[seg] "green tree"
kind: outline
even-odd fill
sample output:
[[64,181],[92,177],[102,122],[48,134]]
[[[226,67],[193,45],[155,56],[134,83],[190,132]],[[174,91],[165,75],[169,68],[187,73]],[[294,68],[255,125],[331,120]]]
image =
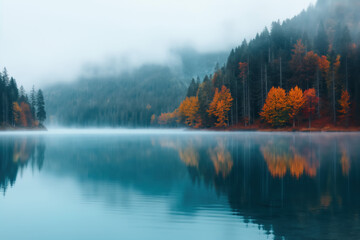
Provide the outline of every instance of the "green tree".
[[43,94],[41,89],[39,89],[37,95],[37,100],[36,98],[37,106],[37,114],[36,112],[37,119],[41,122],[39,123],[43,123],[43,122],[46,118],[45,104]]
[[321,21],[319,25],[317,35],[314,41],[315,48],[320,55],[327,55],[329,44],[328,38],[323,22]]
[[32,114],[35,120],[36,114],[36,94],[35,87],[33,86],[31,91],[30,94],[30,109]]

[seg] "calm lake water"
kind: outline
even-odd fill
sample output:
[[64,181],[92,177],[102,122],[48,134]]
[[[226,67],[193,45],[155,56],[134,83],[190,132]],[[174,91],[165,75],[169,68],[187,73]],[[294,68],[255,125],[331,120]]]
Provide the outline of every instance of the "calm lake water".
[[95,239],[227,239],[360,239],[360,133],[234,133],[178,131],[125,130],[83,131],[51,131],[44,133],[0,133],[0,240],[32,239],[36,240]]

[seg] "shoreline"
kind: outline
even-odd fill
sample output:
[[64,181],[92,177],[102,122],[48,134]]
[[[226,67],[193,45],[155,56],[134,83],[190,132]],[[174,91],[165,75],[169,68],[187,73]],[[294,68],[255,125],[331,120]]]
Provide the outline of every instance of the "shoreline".
[[13,127],[5,126],[7,127],[2,126],[1,128],[0,126],[0,132],[4,132],[17,131],[48,131],[48,130],[45,126],[39,127],[23,128],[25,127]]
[[360,127],[350,127],[346,128],[342,127],[326,127],[320,128],[316,127],[312,128],[256,128],[248,127],[238,128],[234,127],[234,128],[223,129],[226,131],[247,131],[266,132],[360,132]]

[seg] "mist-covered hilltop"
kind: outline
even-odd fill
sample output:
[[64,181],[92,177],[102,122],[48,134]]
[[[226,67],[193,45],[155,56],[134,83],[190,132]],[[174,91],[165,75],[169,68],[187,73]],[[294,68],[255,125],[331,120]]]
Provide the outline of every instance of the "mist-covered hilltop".
[[[202,54],[190,49],[175,51],[180,60],[178,65],[169,66],[151,65],[143,66],[135,70],[118,74],[105,74],[87,77],[70,84],[57,84],[46,89],[46,97],[50,124],[86,126],[148,126],[152,123],[169,124],[181,121],[186,125],[194,125],[203,127],[237,125],[250,125],[259,120],[270,90],[274,87],[283,88],[284,96],[297,85],[302,90],[315,89],[306,93],[314,100],[318,99],[316,106],[307,108],[303,105],[295,113],[290,113],[287,105],[283,107],[284,111],[277,111],[282,119],[273,125],[285,125],[296,120],[298,124],[307,119],[325,117],[327,122],[335,123],[341,118],[354,122],[360,118],[360,72],[358,68],[360,60],[360,3],[355,0],[342,1],[338,0],[327,1],[319,0],[316,4],[292,18],[282,22],[276,21],[272,23],[270,29],[265,28],[250,41],[244,41],[230,52],[225,65],[226,53]],[[221,116],[222,122],[217,122],[218,104],[214,103],[211,110],[210,106],[214,99],[216,87],[220,91],[223,85],[227,88],[232,99],[231,103],[220,103],[227,107]],[[197,102],[185,102],[191,111],[184,108],[179,116],[179,104],[186,96],[198,97]],[[160,113],[170,113],[157,119]],[[196,77],[204,79],[202,84]],[[186,116],[190,112],[195,116]],[[221,64],[215,67],[217,62]]]
[[226,61],[227,52],[207,53],[200,53],[190,48],[173,50],[174,55],[179,57],[177,63],[167,65],[169,66],[151,64],[145,65],[138,68],[117,74],[103,74],[91,75],[85,73],[86,77],[81,77],[77,81],[70,83],[61,83],[49,86],[45,91],[45,98],[47,102],[48,120],[48,125],[83,126],[146,126],[150,125],[152,114],[158,115],[162,112],[172,111],[181,101],[185,97],[188,86],[192,78],[202,77],[213,72],[217,63],[222,64]]
[[311,128],[311,120],[317,120],[318,127],[324,127],[330,124],[335,125],[340,122],[346,125],[359,125],[360,119],[360,2],[356,0],[319,0],[315,5],[310,7],[291,19],[287,19],[283,22],[276,21],[272,23],[270,31],[266,28],[249,41],[244,40],[241,45],[232,50],[225,66],[216,70],[212,76],[206,76],[201,84],[193,82],[189,87],[187,97],[174,112],[161,114],[158,120],[159,124],[175,125],[179,122],[192,127],[226,127],[230,125],[243,126],[266,123],[274,127],[295,126],[303,126],[306,121]]

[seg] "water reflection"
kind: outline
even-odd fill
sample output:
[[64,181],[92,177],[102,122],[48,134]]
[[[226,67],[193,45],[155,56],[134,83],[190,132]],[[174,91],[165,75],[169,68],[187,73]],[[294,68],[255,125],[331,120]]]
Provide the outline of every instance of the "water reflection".
[[305,174],[311,177],[315,177],[317,170],[319,166],[319,159],[317,158],[315,149],[310,142],[304,145],[300,144],[296,145],[293,141],[287,142],[281,139],[280,142],[274,143],[274,140],[269,140],[265,145],[260,148],[264,158],[267,164],[269,171],[273,177],[279,177],[281,178],[285,176],[288,171],[291,175],[299,179],[303,174]]
[[0,187],[5,193],[7,188],[14,185],[19,171],[21,171],[30,164],[33,171],[35,168],[40,171],[42,168],[45,156],[45,144],[42,138],[26,137],[9,137],[7,138],[0,138],[0,154],[1,158],[0,163]]
[[[358,189],[360,185],[360,150],[357,146],[360,141],[360,134],[287,134],[249,133],[227,134],[191,134],[131,136],[133,135],[93,136],[50,136],[1,139],[1,187],[5,189],[8,184],[14,184],[19,170],[27,166],[31,166],[62,179],[66,176],[76,180],[83,188],[85,201],[93,202],[93,198],[105,203],[110,209],[115,209],[120,205],[126,208],[132,205],[126,196],[135,190],[148,199],[164,199],[170,207],[169,213],[174,220],[181,214],[192,216],[199,214],[200,209],[211,209],[219,205],[222,209],[231,208],[230,212],[222,210],[224,214],[235,215],[245,223],[256,224],[269,235],[274,234],[275,238],[298,239],[309,237],[315,239],[332,238],[349,238],[360,235],[360,193]],[[46,165],[43,166],[46,151]]]

